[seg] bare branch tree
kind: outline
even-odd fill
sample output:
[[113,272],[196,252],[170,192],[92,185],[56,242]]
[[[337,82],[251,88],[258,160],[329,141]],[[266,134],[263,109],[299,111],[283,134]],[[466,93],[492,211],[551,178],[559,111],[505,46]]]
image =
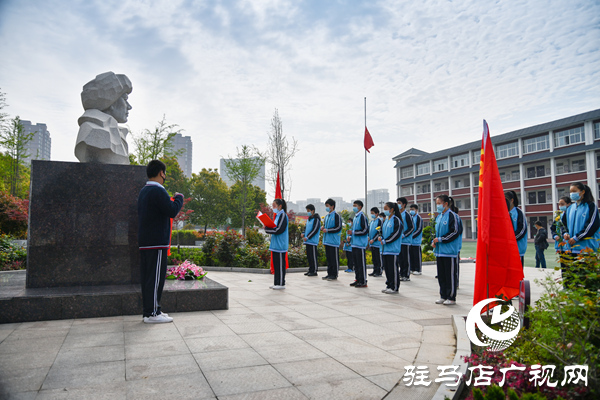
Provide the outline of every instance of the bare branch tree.
[[282,121],[276,107],[271,123],[268,142],[268,147],[265,156],[270,165],[269,178],[275,189],[277,181],[277,174],[279,171],[282,195],[284,199],[289,197],[291,189],[291,179],[288,174],[291,169],[291,160],[299,150],[297,141],[293,136],[290,143],[287,138],[283,133]]
[[[174,152],[172,140],[177,134],[183,132],[183,129],[179,129],[177,124],[168,125],[166,121],[166,117],[164,114],[162,120],[157,123],[154,130],[144,129],[140,134],[132,135],[136,150],[134,154],[133,160],[140,165],[145,165],[150,161],[154,159],[159,159],[166,156],[179,156],[184,149]],[[130,160],[132,159],[130,153]]]

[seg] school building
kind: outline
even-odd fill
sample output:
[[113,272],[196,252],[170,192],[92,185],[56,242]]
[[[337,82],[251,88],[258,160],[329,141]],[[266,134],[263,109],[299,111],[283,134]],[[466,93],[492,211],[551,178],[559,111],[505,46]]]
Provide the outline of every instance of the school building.
[[[596,200],[598,200],[600,177],[600,109],[491,137],[504,190],[514,190],[519,198],[519,203],[527,218],[530,240],[535,234],[534,222],[539,221],[548,228],[560,197],[568,195],[570,183],[579,181],[590,187]],[[454,197],[464,228],[464,238],[476,239],[479,171],[481,139],[473,142],[431,153],[412,148],[393,158],[397,175],[397,197],[406,197],[410,203],[419,204],[422,218],[428,221],[431,213],[435,208],[435,198],[442,193]]]

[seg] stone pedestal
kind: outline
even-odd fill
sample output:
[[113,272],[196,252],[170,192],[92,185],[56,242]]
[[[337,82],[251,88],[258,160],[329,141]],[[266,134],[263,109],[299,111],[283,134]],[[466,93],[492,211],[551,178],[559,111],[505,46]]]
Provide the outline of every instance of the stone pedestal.
[[[83,318],[129,314],[142,314],[139,264],[137,202],[138,195],[147,180],[144,166],[60,162],[33,160],[31,177],[26,286],[18,283],[0,291],[0,322],[17,322],[52,319]],[[228,309],[228,288],[206,278],[206,281],[168,282],[164,288],[162,305],[165,312]]]

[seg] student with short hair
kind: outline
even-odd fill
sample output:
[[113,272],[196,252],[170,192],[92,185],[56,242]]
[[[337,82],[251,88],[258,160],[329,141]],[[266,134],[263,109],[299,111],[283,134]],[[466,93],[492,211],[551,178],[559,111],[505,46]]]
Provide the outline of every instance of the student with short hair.
[[515,191],[507,191],[505,194],[505,198],[507,202],[507,206],[509,207],[509,212],[518,246],[519,254],[521,258],[522,267],[524,268],[524,258],[527,248],[527,222],[523,211],[519,207],[519,201]]
[[451,209],[451,203],[448,195],[441,195],[436,198],[437,212],[435,232],[435,237],[432,243],[437,262],[437,271],[438,281],[440,288],[440,299],[436,301],[436,304],[451,305],[456,305],[457,282],[456,277],[457,260],[459,251],[459,238],[462,233],[461,225],[458,221],[458,216]]
[[383,211],[387,217],[382,227],[381,234],[378,239],[382,246],[382,252],[383,264],[386,276],[386,288],[381,291],[387,294],[398,294],[400,283],[400,279],[397,260],[401,251],[401,237],[403,229],[402,221],[399,217],[400,211],[397,204],[392,202],[385,203]]
[[342,220],[339,214],[335,211],[336,203],[333,199],[329,198],[325,203],[327,214],[324,221],[323,227],[321,228],[324,234],[323,239],[323,243],[325,247],[328,269],[327,276],[323,277],[324,280],[335,280],[338,278],[339,264],[339,251],[342,226]]
[[402,221],[403,229],[401,240],[401,250],[399,259],[400,273],[400,281],[410,281],[410,259],[409,255],[412,242],[412,234],[414,231],[414,226],[412,218],[406,209],[408,202],[405,197],[401,197],[396,200],[401,214],[399,217]]
[[306,252],[309,265],[309,271],[304,275],[309,276],[318,276],[318,261],[317,252],[320,236],[321,220],[319,214],[315,212],[315,206],[309,203],[306,207],[309,216],[304,233],[302,235],[306,248]]
[[423,221],[419,213],[419,206],[416,204],[412,204],[410,207],[410,214],[412,218],[414,227],[414,231],[412,234],[412,242],[409,248],[410,267],[412,274],[417,275],[422,275],[422,254],[421,245],[423,233]]
[[567,267],[565,262],[570,256],[570,247],[567,241],[563,239],[563,235],[567,232],[567,228],[562,219],[568,208],[572,203],[570,196],[564,196],[559,199],[558,206],[559,210],[558,211],[559,214],[553,222],[551,226],[551,235],[555,242],[554,244],[556,252],[559,256],[561,267],[561,274],[563,282],[563,286],[566,287],[565,282],[565,278]]
[[274,222],[276,226],[273,228],[264,227],[265,233],[271,235],[271,240],[269,249],[271,252],[271,257],[274,269],[274,285],[270,286],[271,289],[278,290],[285,289],[285,277],[287,265],[287,254],[289,243],[288,224],[287,207],[286,202],[282,199],[275,199],[272,204],[274,216]]
[[353,255],[352,251],[351,238],[350,234],[353,220],[352,218],[348,218],[347,225],[348,223],[348,227],[342,238],[343,244],[343,250],[347,260],[347,269],[343,272],[350,273],[355,272],[354,267]]
[[378,277],[382,277],[382,266],[381,245],[378,239],[381,233],[381,229],[383,224],[379,216],[379,210],[376,206],[370,209],[371,221],[369,227],[369,246],[371,250],[373,266],[373,272],[369,274],[369,276]]
[[349,285],[357,288],[367,288],[366,249],[368,243],[368,239],[369,227],[366,216],[362,210],[364,206],[363,202],[360,199],[353,202],[353,211],[356,213],[352,225],[352,229],[350,234],[355,272],[356,281]]
[[534,243],[536,254],[535,258],[536,260],[536,268],[540,268],[546,269],[546,262],[544,252],[548,247],[547,238],[547,232],[540,221],[536,221],[534,225],[536,227],[537,231],[536,235],[534,239]]

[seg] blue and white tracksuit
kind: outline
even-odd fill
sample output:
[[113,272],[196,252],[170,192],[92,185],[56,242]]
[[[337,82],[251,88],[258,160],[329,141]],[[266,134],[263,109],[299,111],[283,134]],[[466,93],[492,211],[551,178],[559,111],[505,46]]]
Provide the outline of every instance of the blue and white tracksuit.
[[520,256],[523,267],[524,267],[524,256],[526,252],[527,248],[527,222],[524,213],[521,209],[517,207],[513,207],[509,212],[513,226]]
[[383,264],[387,279],[386,282],[387,288],[395,291],[399,291],[400,278],[397,259],[398,259],[401,249],[401,238],[403,229],[403,225],[401,219],[393,214],[385,220],[381,229],[382,245],[382,252]]
[[366,262],[366,248],[368,245],[368,240],[369,226],[365,214],[360,210],[355,216],[352,225],[351,243],[354,262],[356,281],[360,284],[364,284],[367,282],[366,275],[367,277]]
[[286,260],[289,243],[288,224],[288,216],[283,210],[276,212],[274,222],[277,227],[271,228],[265,227],[265,233],[272,235],[269,249],[271,252],[274,270],[274,285],[279,286],[285,286],[285,276],[287,264]]
[[438,214],[436,218],[436,237],[438,241],[435,245],[434,252],[437,258],[437,264],[438,278],[440,289],[440,298],[447,300],[456,301],[456,294],[458,282],[458,255],[460,251],[462,228],[462,224],[457,214],[449,209],[444,212]]
[[422,255],[421,246],[423,231],[423,221],[421,217],[417,212],[412,218],[414,229],[412,236],[412,241],[410,246],[409,257],[410,270],[413,272],[421,272],[422,268]]
[[[381,233],[381,228],[383,224],[379,218],[376,218],[370,222],[369,227],[369,243],[372,239],[374,243],[370,243],[371,253],[372,251],[373,271],[373,275],[378,276],[382,274],[382,269],[383,261],[382,263],[381,244],[377,239]],[[379,230],[377,229],[379,226]]]
[[319,214],[315,213],[314,215],[310,216],[307,222],[306,227],[304,234],[306,239],[304,242],[306,249],[307,257],[309,265],[309,274],[317,273],[318,269],[318,262],[317,251],[320,235],[321,220]]

